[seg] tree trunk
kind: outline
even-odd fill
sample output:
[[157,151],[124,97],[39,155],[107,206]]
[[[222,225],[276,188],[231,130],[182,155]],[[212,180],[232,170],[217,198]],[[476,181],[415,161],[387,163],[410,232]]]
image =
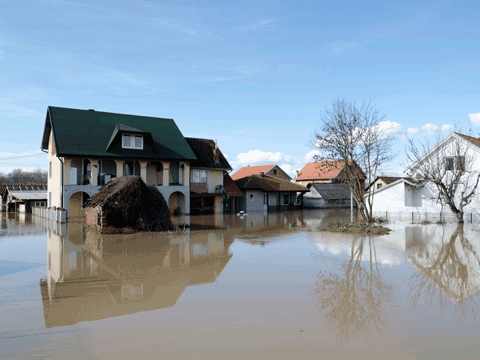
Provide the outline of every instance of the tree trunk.
[[459,211],[455,213],[455,214],[457,218],[457,223],[459,223],[463,224],[464,222],[464,213],[463,211]]

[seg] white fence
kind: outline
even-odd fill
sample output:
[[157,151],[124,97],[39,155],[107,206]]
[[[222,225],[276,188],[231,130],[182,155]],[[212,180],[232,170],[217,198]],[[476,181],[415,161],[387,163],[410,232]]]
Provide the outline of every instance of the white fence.
[[[448,212],[449,213],[414,212],[378,211],[373,213],[374,217],[383,219],[388,220],[399,220],[416,222],[421,221],[425,221],[436,222],[440,221],[447,222],[456,222],[457,220],[455,214]],[[464,222],[469,223],[475,223],[480,221],[480,213],[464,213]]]
[[32,210],[32,215],[33,215],[50,220],[61,223],[65,223],[66,221],[66,211],[67,210],[53,207],[33,207]]

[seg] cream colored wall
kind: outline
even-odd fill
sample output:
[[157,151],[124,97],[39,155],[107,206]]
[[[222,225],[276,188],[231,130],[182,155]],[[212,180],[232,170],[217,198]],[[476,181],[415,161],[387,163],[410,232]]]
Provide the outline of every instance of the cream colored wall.
[[[48,193],[51,193],[51,202],[46,206],[53,207],[51,206],[61,207],[61,171],[62,163],[56,155],[54,147],[53,135],[53,131],[51,131],[49,139],[48,152]],[[52,173],[50,177],[50,161],[52,164]],[[48,200],[48,194],[47,197]]]
[[219,185],[222,185],[223,187],[223,171],[219,170],[210,170],[209,179],[210,179],[209,186],[209,192],[215,192],[215,187]]
[[223,213],[223,198],[219,196],[215,196],[214,203],[214,212],[217,213]]

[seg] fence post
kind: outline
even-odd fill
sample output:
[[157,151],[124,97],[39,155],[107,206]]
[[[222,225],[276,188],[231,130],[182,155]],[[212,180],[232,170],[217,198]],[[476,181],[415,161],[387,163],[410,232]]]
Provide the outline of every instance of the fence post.
[[471,223],[473,223],[473,213],[471,213]]

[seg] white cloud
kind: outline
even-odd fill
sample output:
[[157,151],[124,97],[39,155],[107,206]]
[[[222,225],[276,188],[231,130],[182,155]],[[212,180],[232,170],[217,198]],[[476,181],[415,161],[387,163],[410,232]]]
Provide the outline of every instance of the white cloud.
[[401,134],[402,127],[403,126],[395,122],[387,120],[388,121],[383,121],[379,122],[378,127],[378,128],[383,134],[392,136],[396,136]]
[[474,124],[480,124],[480,112],[478,113],[470,113],[469,115],[470,121]]
[[281,152],[272,153],[274,152],[267,152],[259,150],[250,150],[249,152],[243,153],[238,154],[236,158],[229,158],[228,160],[234,170],[242,167],[248,165],[278,164],[280,163],[291,164],[296,160],[290,155],[286,155]]
[[443,126],[442,124],[441,131],[444,132],[450,132],[453,127],[453,126],[448,124],[444,124]]
[[439,126],[428,123],[427,124],[421,127],[426,133],[426,135],[431,135],[438,131],[438,127]]
[[[238,154],[236,157],[228,157],[227,159],[235,172],[240,168],[249,165],[256,165],[275,164],[282,168],[285,172],[293,178],[296,176],[296,171],[302,169],[306,161],[302,158],[298,158],[291,155],[287,155],[281,152],[269,152],[258,150],[251,150],[247,152]],[[313,162],[313,159],[308,160]],[[317,149],[312,151],[318,151]]]
[[311,162],[315,160],[314,157],[315,155],[319,155],[322,153],[318,150],[314,150],[316,149],[312,150],[305,155],[304,160],[307,162]]
[[408,129],[407,130],[407,135],[412,135],[416,134],[419,130],[419,128],[410,128]]
[[284,156],[284,154],[280,152],[273,153],[271,152],[266,152],[259,150],[251,150],[246,153],[240,153],[237,157],[237,161],[243,164],[256,164],[264,162],[277,162],[281,160]]

